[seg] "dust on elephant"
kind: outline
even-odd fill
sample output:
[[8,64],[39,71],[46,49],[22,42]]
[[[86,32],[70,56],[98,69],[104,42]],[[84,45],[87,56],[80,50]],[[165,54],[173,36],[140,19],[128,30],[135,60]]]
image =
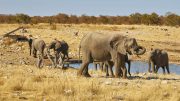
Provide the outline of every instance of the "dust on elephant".
[[157,73],[160,66],[161,67],[163,68],[163,74],[165,74],[165,67],[169,75],[170,72],[169,69],[169,62],[168,53],[163,50],[157,49],[155,49],[150,52],[148,60],[149,60],[149,65],[148,72],[151,72],[151,68],[152,66],[152,71],[153,73]]
[[112,60],[114,64],[115,68],[115,77],[120,77],[121,71],[122,70],[123,79],[127,77],[127,71],[125,65],[125,59],[123,56],[127,54],[125,53],[140,55],[144,54],[146,50],[144,47],[138,46],[136,39],[123,36],[119,34],[112,34],[94,33],[89,33],[91,34],[86,34],[82,39],[79,48],[81,49],[82,53],[82,63],[80,68],[78,72],[78,75],[83,75],[87,77],[90,77],[90,75],[88,72],[88,64],[94,60],[101,61],[106,61],[108,62]]
[[[38,57],[37,66],[38,67],[40,68],[42,64],[42,62],[44,58],[44,50],[46,46],[45,42],[41,39],[34,39],[30,38],[28,41],[30,50],[30,55],[34,54],[33,55],[33,57],[36,57],[34,58]],[[38,51],[38,55],[37,57],[37,53]]]
[[[109,70],[111,73],[112,78],[114,75],[112,68],[114,65],[115,64],[111,61],[112,62],[107,63],[109,62],[93,62],[95,68],[97,71],[97,65],[99,65],[99,66],[101,70],[101,71],[105,71],[106,72],[106,76],[109,76]],[[131,60],[129,60],[128,55],[127,53],[124,57],[125,59],[125,61],[128,65],[128,73],[131,77],[130,68],[131,64]]]
[[[68,52],[69,46],[64,40],[60,41],[56,39],[52,41],[47,47],[47,55],[49,59],[55,68],[58,62],[60,66],[61,64],[63,67],[63,62],[66,56],[67,60],[69,60]],[[50,56],[50,49],[53,49],[55,55],[55,59],[53,62],[53,60]],[[61,54],[62,52],[63,56]]]

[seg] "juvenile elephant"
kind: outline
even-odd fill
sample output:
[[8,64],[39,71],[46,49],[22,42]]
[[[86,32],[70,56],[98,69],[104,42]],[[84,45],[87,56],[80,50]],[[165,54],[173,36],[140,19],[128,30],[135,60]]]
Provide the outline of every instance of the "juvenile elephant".
[[42,64],[42,62],[44,58],[44,50],[46,46],[45,42],[43,40],[39,39],[34,39],[30,38],[28,41],[30,49],[30,55],[34,54],[33,55],[33,57],[35,57],[36,59],[37,55],[37,50],[38,52],[38,58],[37,67],[39,67],[40,68]]
[[151,72],[151,68],[152,66],[152,71],[153,73],[157,73],[160,66],[161,68],[162,66],[163,72],[164,75],[165,73],[165,67],[169,75],[170,72],[169,69],[169,64],[168,53],[162,50],[158,49],[155,49],[151,51],[149,55],[149,65],[148,72]]
[[[47,53],[48,57],[55,68],[58,62],[60,62],[58,63],[62,65],[66,55],[67,59],[68,60],[69,60],[68,51],[69,47],[67,43],[63,40],[64,41],[60,41],[55,39],[55,40],[52,41],[47,47]],[[54,63],[51,57],[50,56],[50,49],[53,49],[55,56],[55,58]],[[63,54],[63,58],[61,54],[61,52]]]
[[[101,70],[101,71],[105,71],[106,72],[106,76],[109,76],[109,70],[111,72],[111,76],[115,76],[114,75],[112,68],[114,65],[115,64],[111,61],[110,63],[104,62],[93,62],[94,64],[95,69],[97,70],[97,65],[99,65],[99,66]],[[131,76],[130,70],[131,62],[128,58],[128,57],[127,53],[124,57],[125,58],[125,62],[128,64],[128,74]]]
[[124,55],[126,55],[126,53],[140,55],[144,54],[146,50],[144,47],[138,46],[136,39],[132,38],[128,38],[119,34],[112,34],[94,33],[89,33],[91,34],[86,34],[81,41],[79,48],[82,50],[82,55],[83,55],[82,59],[82,63],[80,68],[78,72],[78,75],[83,75],[87,77],[90,77],[90,75],[88,72],[88,64],[94,60],[101,61],[106,61],[108,62],[112,60],[114,64],[115,68],[115,77],[120,77],[121,73],[119,72],[122,70],[123,79],[127,77],[127,71],[125,65],[125,60]]

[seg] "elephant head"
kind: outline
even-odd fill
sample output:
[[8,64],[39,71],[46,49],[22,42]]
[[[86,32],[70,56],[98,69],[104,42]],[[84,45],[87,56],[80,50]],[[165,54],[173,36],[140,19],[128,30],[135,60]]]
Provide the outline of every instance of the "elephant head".
[[138,45],[136,39],[134,38],[129,38],[122,36],[116,36],[112,38],[110,42],[110,46],[114,49],[118,51],[120,53],[126,55],[126,53],[129,53],[130,55],[134,54],[137,55],[141,55],[145,53],[146,51],[147,50],[143,47]]

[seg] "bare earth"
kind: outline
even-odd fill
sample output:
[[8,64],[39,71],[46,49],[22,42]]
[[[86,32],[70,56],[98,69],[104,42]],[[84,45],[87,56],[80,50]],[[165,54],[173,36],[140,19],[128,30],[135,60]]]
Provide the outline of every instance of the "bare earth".
[[[61,100],[70,101],[75,100],[79,101],[94,100],[109,100],[142,101],[180,101],[180,76],[175,74],[167,75],[154,74],[144,73],[135,74],[127,80],[114,78],[108,78],[104,77],[106,74],[99,71],[89,71],[93,78],[89,78],[77,77],[76,74],[77,70],[72,68],[65,70],[49,68],[49,62],[46,58],[44,65],[44,68],[38,70],[35,66],[36,59],[29,56],[29,50],[27,42],[19,42],[15,43],[10,39],[6,38],[0,41],[0,101],[15,101],[24,100],[37,101],[41,100],[46,101],[63,101]],[[56,30],[48,24],[39,24],[37,25],[26,25],[28,32],[23,34],[26,36],[32,35],[32,36],[43,39],[48,44],[52,39],[56,38],[60,40],[64,40],[69,43],[70,49],[69,53],[71,58],[78,58],[78,46],[81,39],[85,34],[94,32],[98,32],[110,34],[119,33],[126,36],[136,38],[139,44],[147,48],[147,53],[139,57],[135,56],[131,56],[131,60],[138,60],[147,61],[148,52],[153,48],[157,48],[164,49],[169,53],[170,62],[178,64],[180,63],[180,28],[163,26],[156,26],[134,25],[89,25],[85,24],[77,25],[60,24],[56,26]],[[0,24],[0,36],[20,26],[16,24]],[[21,31],[18,31],[14,34],[22,35]],[[79,31],[78,36],[74,36],[74,32],[76,32]]]

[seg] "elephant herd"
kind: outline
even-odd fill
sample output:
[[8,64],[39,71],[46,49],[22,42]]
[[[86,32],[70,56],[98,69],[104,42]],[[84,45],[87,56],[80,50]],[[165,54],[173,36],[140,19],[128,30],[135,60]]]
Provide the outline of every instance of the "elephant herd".
[[[33,55],[33,57],[38,58],[37,65],[37,67],[40,67],[38,68],[42,67],[42,62],[44,58],[44,56],[45,56],[49,57],[48,58],[51,62],[53,66],[53,67],[57,67],[57,65],[58,65],[62,66],[63,64],[63,62],[66,56],[67,60],[69,59],[68,53],[69,45],[64,40],[60,41],[56,39],[54,39],[47,47],[46,45],[44,41],[45,40],[33,38],[30,38],[28,41],[30,49],[30,55]],[[50,52],[50,49],[52,49],[54,53],[54,60]],[[38,55],[37,53],[38,51]],[[44,54],[45,52],[45,55]]]
[[[94,62],[96,69],[99,63],[102,71],[105,66],[106,76],[109,76],[109,71],[111,72],[111,76],[117,78],[121,77],[123,78],[127,78],[127,72],[131,76],[130,72],[130,68],[131,62],[128,58],[128,55],[142,55],[146,52],[146,48],[139,45],[138,44],[135,38],[130,38],[123,36],[119,34],[113,34],[93,33],[89,33],[91,34],[86,34],[81,40],[79,47],[79,56],[80,58],[80,53],[82,53],[82,63],[79,70],[78,69],[77,75],[80,76],[90,77],[90,75],[88,71],[88,67],[89,63]],[[47,46],[43,40],[30,38],[28,42],[29,42],[30,51],[30,55],[33,55],[33,57],[37,57],[38,59],[37,67],[41,67],[44,56],[46,55],[51,62],[53,67],[57,67],[58,65],[62,66],[65,59],[69,60],[68,52],[69,46],[66,41],[60,41],[56,39],[54,40]],[[169,65],[168,54],[164,50],[156,49],[152,49],[150,53],[148,58],[149,62],[149,66],[148,71],[151,72],[151,66],[152,68],[152,72],[157,74],[159,67],[163,67],[163,73],[165,73],[165,67],[168,73],[170,73],[169,69]],[[52,49],[54,53],[54,58],[50,53],[50,49]],[[126,67],[125,63],[128,63],[128,71],[127,71]],[[115,75],[113,72],[113,66],[115,69]],[[37,56],[37,52],[38,50],[38,54]],[[97,62],[94,61],[99,61]]]

